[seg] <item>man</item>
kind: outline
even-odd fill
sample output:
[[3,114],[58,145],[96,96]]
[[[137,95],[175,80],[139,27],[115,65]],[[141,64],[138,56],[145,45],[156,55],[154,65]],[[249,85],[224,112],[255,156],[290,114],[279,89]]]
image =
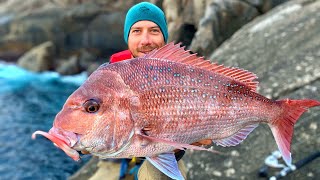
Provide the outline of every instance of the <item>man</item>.
[[167,25],[166,21],[165,16],[162,10],[156,6],[150,3],[142,2],[132,7],[128,12],[126,16],[124,27],[124,39],[127,44],[129,49],[112,55],[110,59],[110,63],[112,63],[123,60],[142,56],[154,49],[159,48],[165,45],[168,39],[168,34]]
[[[122,51],[112,55],[110,59],[110,63],[118,62],[124,60],[142,56],[150,52],[163,46],[167,43],[168,37],[168,32],[166,20],[164,13],[160,8],[150,3],[146,2],[142,2],[130,8],[126,16],[124,27],[124,39],[128,46],[128,50]],[[136,165],[132,165],[132,160],[129,164],[129,160],[122,160],[121,166],[111,163],[107,161],[102,161],[99,166],[102,167],[101,163],[109,163],[109,166],[117,166],[120,170],[120,177],[127,179],[128,176],[124,177],[131,167],[131,172],[135,175],[135,179],[148,180],[163,180],[170,179],[151,164],[147,161],[143,161],[142,165],[138,163]],[[178,151],[175,155],[178,162],[181,173],[186,178],[185,168],[183,164],[180,160],[185,152],[183,151]],[[104,169],[110,172],[110,167],[105,167]],[[90,179],[99,179],[100,176],[97,176]],[[108,174],[109,179],[111,174]],[[132,166],[128,169],[128,166]]]

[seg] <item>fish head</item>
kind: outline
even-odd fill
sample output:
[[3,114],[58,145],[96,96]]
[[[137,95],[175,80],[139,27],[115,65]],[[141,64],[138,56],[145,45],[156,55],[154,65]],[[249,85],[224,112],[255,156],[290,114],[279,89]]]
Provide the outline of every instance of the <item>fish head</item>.
[[113,73],[107,74],[100,72],[91,75],[86,82],[73,93],[70,96],[65,103],[61,111],[57,114],[53,123],[53,127],[49,131],[49,133],[41,132],[36,132],[36,134],[42,134],[52,141],[68,155],[77,161],[80,155],[75,152],[79,151],[99,156],[112,156],[124,150],[125,147],[129,144],[133,134],[133,121],[131,120],[130,109],[130,89],[124,85],[119,76]]

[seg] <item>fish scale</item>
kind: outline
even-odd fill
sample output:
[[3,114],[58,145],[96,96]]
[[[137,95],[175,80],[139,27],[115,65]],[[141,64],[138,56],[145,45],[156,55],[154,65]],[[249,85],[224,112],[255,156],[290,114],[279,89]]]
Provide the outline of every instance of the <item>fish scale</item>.
[[[125,83],[129,85],[132,89],[137,91],[148,92],[149,97],[145,98],[147,102],[146,105],[149,109],[145,109],[145,114],[149,114],[147,119],[154,122],[150,124],[163,124],[163,120],[166,119],[171,122],[187,123],[189,121],[196,121],[189,126],[184,126],[184,129],[177,130],[175,124],[171,123],[171,126],[159,128],[159,129],[163,129],[162,134],[167,134],[166,131],[173,132],[170,130],[175,130],[176,133],[181,133],[187,130],[192,132],[192,128],[199,126],[204,123],[204,127],[214,122],[208,115],[195,112],[190,113],[192,120],[183,118],[183,113],[183,108],[177,108],[183,106],[183,102],[175,101],[177,99],[188,99],[193,98],[191,104],[197,104],[197,100],[199,100],[198,104],[201,106],[205,101],[213,106],[222,107],[238,97],[232,94],[238,94],[243,95],[242,100],[245,99],[252,100],[253,98],[249,88],[242,84],[236,83],[231,79],[225,78],[221,75],[190,66],[181,66],[177,63],[169,62],[164,59],[154,58],[152,59],[144,59],[140,61],[132,61],[126,66],[122,65],[117,65],[124,69],[132,69],[128,71],[117,70],[123,77]],[[223,112],[228,111],[223,109],[216,111],[210,110],[211,114],[216,114],[215,119],[218,125],[219,123],[219,117],[223,121]],[[156,89],[162,89],[167,97],[161,97],[167,100],[158,101],[150,101],[150,99],[155,99],[160,98]],[[176,94],[186,91],[186,87],[192,90],[187,93],[192,95],[186,97],[178,97]],[[170,112],[172,109],[176,112],[169,113],[170,119],[162,114],[152,110],[160,111],[161,110]],[[210,97],[221,103],[207,102],[206,97]],[[208,130],[201,128],[202,132],[206,135],[201,138],[208,137]],[[192,109],[196,109],[200,112],[203,107],[198,107],[195,105]],[[144,70],[139,74],[131,73],[138,71],[138,69]],[[240,119],[240,117],[235,116],[233,117],[229,117],[229,119]],[[201,90],[211,91],[211,95],[207,92],[203,93]],[[173,103],[170,105],[165,105],[167,101]],[[156,134],[156,137],[161,138],[161,134]],[[231,121],[226,124],[231,124],[236,122]],[[177,88],[175,87],[182,87],[183,90]],[[233,134],[231,133],[219,133],[222,134]],[[216,138],[211,135],[212,140]],[[188,72],[188,74],[181,73],[183,72]],[[131,72],[130,76],[126,74]],[[202,119],[198,117],[202,115]],[[245,124],[244,120],[241,124]],[[230,131],[227,127],[226,131]],[[149,96],[153,94],[155,96]],[[216,125],[214,127],[220,127]],[[140,75],[140,77],[135,76]],[[204,121],[206,119],[209,121]]]
[[[163,119],[169,119],[161,113],[154,112],[153,110],[167,112],[171,110],[176,111],[170,114],[171,119],[167,121],[185,123],[184,121],[189,121],[185,118],[183,118],[183,111],[189,106],[184,106],[185,101],[190,99],[189,103],[195,106],[190,108],[199,112],[193,111],[190,115],[194,115],[192,120],[199,120],[190,126],[184,126],[184,129],[178,129],[181,131],[177,131],[175,124],[171,123],[172,128],[166,127],[160,129],[165,129],[171,133],[173,128],[177,133],[181,133],[187,130],[190,132],[195,126],[194,124],[199,126],[204,123],[204,127],[214,122],[207,114],[201,114],[203,107],[200,106],[205,102],[212,106],[223,107],[224,104],[230,103],[230,99],[237,98],[232,94],[235,92],[239,94],[246,92],[249,94],[249,90],[242,85],[229,81],[216,80],[217,75],[209,71],[204,71],[188,67],[179,67],[179,64],[174,64],[170,67],[165,67],[163,64],[167,61],[160,59],[146,59],[143,61],[139,61],[139,63],[147,62],[152,65],[146,65],[144,70],[150,73],[143,72],[141,73],[147,80],[143,81],[143,77],[137,77],[137,79],[142,79],[142,83],[151,82],[149,86],[145,86],[144,91],[150,96],[144,97],[148,102],[146,106],[147,108],[145,114],[155,114],[158,116],[149,116],[148,120],[151,120],[155,124],[159,124],[163,123]],[[123,80],[131,86],[134,90],[138,86],[142,86],[138,83],[131,83],[136,81]],[[211,108],[211,114],[216,114],[216,121],[218,122],[219,118],[224,117],[220,110],[212,112]],[[210,129],[202,129],[204,135],[207,139]],[[163,89],[163,95],[159,99],[159,95],[156,89]],[[136,69],[144,65],[134,64],[129,64]],[[214,98],[213,97],[217,97],[217,92],[224,92],[222,97]],[[178,71],[185,72],[185,69],[189,69],[190,74],[186,75]],[[150,80],[149,77],[163,77],[156,80],[154,78]],[[211,80],[211,82],[204,82],[205,77]],[[169,71],[159,71],[159,69],[169,69]],[[210,96],[215,101],[207,101]],[[239,117],[235,116],[231,119],[240,119]],[[242,98],[250,99],[250,95]],[[149,100],[160,99],[159,101],[151,101]],[[169,84],[164,80],[169,80]],[[226,89],[229,93],[224,93]],[[169,106],[167,102],[172,102]],[[162,131],[160,132],[164,134],[166,132]],[[161,98],[166,100],[162,101],[161,102]],[[208,88],[208,84],[212,84]],[[182,96],[185,92],[186,96]],[[209,121],[204,121],[205,118]],[[178,101],[175,102],[176,97]],[[190,101],[191,96],[193,99]],[[183,101],[179,101],[179,100],[183,99]],[[158,135],[157,137],[162,137]]]
[[258,84],[256,75],[243,69],[223,66],[209,61],[190,53],[178,44],[169,43],[169,44],[142,57],[100,66],[87,80],[84,84],[69,97],[61,111],[55,118],[53,126],[49,132],[37,131],[32,135],[40,134],[45,136],[53,142],[75,160],[79,159],[78,151],[87,152],[102,158],[119,158],[144,157],[158,169],[173,179],[183,179],[173,154],[175,149],[187,149],[215,151],[198,146],[214,143],[225,147],[238,145],[261,123],[267,123],[270,128],[285,162],[290,165],[292,160],[290,149],[294,125],[301,115],[309,108],[320,105],[319,101],[309,99],[293,100],[289,99],[277,100],[272,100],[260,95],[256,91]]

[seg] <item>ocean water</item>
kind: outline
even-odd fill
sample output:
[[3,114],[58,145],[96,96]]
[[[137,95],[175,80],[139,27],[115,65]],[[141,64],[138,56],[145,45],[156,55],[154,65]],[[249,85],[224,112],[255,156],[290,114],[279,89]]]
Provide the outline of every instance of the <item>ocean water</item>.
[[54,146],[51,142],[42,136],[37,136],[36,140],[31,140],[31,135],[34,131],[39,130],[47,131],[51,128],[53,120],[56,114],[62,107],[65,101],[71,93],[81,85],[87,77],[85,73],[73,76],[61,76],[55,72],[35,73],[29,72],[14,65],[8,64],[0,63],[0,179],[16,180],[39,179],[57,180],[64,179],[71,175],[85,163],[89,157],[85,158],[80,162],[75,162],[62,151]]

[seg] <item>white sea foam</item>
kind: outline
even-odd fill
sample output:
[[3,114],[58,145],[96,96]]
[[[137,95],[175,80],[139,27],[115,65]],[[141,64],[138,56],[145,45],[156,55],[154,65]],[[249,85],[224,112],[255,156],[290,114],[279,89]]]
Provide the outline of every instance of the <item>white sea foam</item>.
[[0,25],[2,25],[7,23],[15,16],[11,15],[6,15],[4,16],[0,16]]
[[56,81],[68,84],[71,84],[79,86],[87,79],[87,73],[85,72],[75,75],[62,76],[56,72],[47,72],[37,73],[29,71],[15,65],[16,64],[11,64],[0,61],[0,84],[2,88],[0,90],[1,91],[13,90],[24,86],[24,85],[29,83],[33,81],[33,82],[37,82],[45,84],[48,83]]

